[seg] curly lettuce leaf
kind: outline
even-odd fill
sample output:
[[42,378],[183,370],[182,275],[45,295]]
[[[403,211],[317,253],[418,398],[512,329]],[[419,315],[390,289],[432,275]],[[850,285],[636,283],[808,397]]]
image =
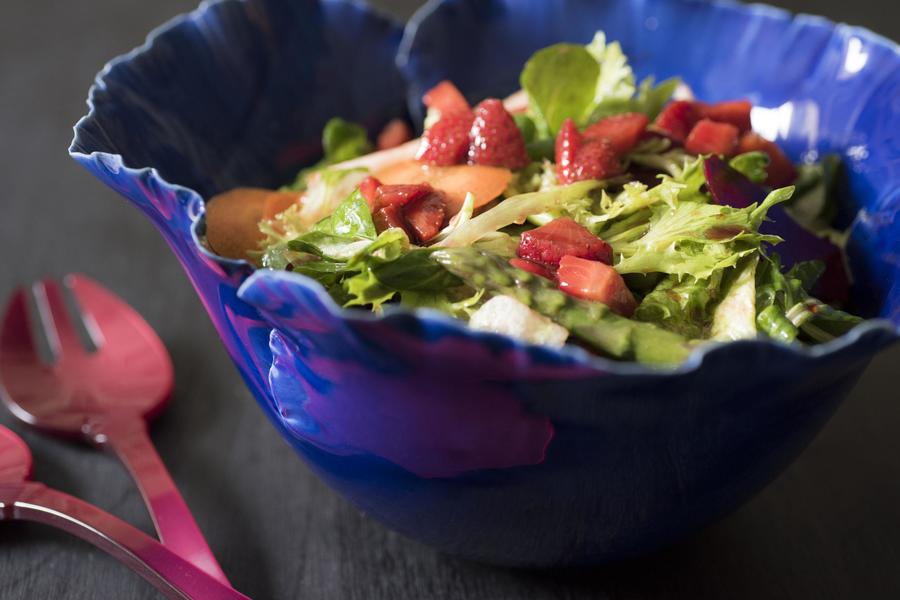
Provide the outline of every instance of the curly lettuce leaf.
[[650,293],[645,296],[634,315],[634,319],[652,323],[691,339],[705,338],[711,317],[711,310],[720,295],[722,271],[718,271],[708,278],[700,279],[689,276],[680,277],[675,275],[666,276]]
[[548,190],[523,194],[509,198],[454,229],[450,235],[434,246],[449,247],[458,247],[470,245],[487,235],[497,231],[514,223],[522,223],[531,215],[553,211],[569,202],[583,198],[600,185],[598,181],[582,181],[567,186],[557,187]]
[[693,202],[679,202],[672,208],[666,205],[656,206],[645,228],[636,226],[605,239],[622,258],[615,266],[620,273],[638,273],[661,272],[676,275],[690,275],[698,279],[708,278],[717,270],[733,266],[743,257],[758,252],[763,242],[778,243],[780,238],[760,234],[757,230],[771,207],[790,198],[794,188],[788,187],[772,191],[761,204],[739,209],[718,205]]

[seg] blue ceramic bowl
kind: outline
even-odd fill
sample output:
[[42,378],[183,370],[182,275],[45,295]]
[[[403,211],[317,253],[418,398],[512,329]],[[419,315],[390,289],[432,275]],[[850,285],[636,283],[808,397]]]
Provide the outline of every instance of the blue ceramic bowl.
[[[357,3],[338,1],[227,0],[208,4],[154,33],[145,46],[107,66],[90,94],[91,113],[78,124],[71,156],[147,214],[179,257],[241,373],[267,415],[300,456],[339,493],[387,526],[442,550],[484,561],[513,565],[589,564],[639,555],[689,533],[739,506],[785,468],[817,433],[875,353],[898,338],[900,316],[900,53],[897,46],[865,30],[758,6],[676,0],[451,0],[429,3],[405,29]],[[319,285],[294,273],[261,271],[211,255],[197,242],[203,228],[203,198],[236,185],[278,186],[316,156],[321,125],[333,114],[362,122],[374,132],[392,116],[420,113],[420,92],[444,77],[454,79],[472,99],[513,91],[521,65],[534,49],[562,40],[585,42],[600,27],[622,42],[639,74],[680,75],[706,100],[746,96],[762,107],[780,107],[769,124],[795,158],[833,151],[843,153],[850,170],[844,217],[852,227],[850,254],[856,276],[854,309],[876,319],[833,342],[814,348],[749,341],[700,349],[681,367],[668,373],[597,358],[571,346],[558,352],[475,331],[432,311],[389,310],[382,316],[339,309]]]

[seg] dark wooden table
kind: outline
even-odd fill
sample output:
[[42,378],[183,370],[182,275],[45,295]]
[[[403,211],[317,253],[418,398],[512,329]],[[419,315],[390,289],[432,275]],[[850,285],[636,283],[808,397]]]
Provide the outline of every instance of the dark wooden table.
[[[73,123],[85,112],[84,99],[93,75],[106,60],[137,45],[150,28],[194,6],[194,0],[8,0],[0,13],[0,206],[0,296],[5,297],[17,285],[47,274],[81,271],[102,280],[130,301],[154,325],[173,355],[178,375],[174,403],[153,429],[154,438],[235,587],[258,599],[415,599],[730,598],[738,599],[805,598],[900,598],[900,399],[894,378],[900,365],[900,347],[879,357],[819,438],[785,474],[739,512],[682,544],[638,562],[578,573],[523,572],[490,568],[443,556],[390,532],[353,509],[314,477],[268,424],[236,373],[181,269],[147,220],[74,164],[65,153]],[[87,545],[40,526],[0,525],[0,600],[156,598],[156,591],[122,566]],[[152,532],[138,493],[115,460],[87,448],[38,436],[0,412],[0,421],[21,433],[33,449],[38,479],[91,501]],[[871,27],[895,39],[900,38],[898,11],[877,0],[782,1],[784,5]],[[418,3],[404,0],[377,3],[404,16]]]

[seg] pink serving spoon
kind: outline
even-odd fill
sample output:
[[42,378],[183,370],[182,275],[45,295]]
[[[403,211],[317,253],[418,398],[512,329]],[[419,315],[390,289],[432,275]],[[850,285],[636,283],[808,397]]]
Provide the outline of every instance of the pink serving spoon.
[[[29,297],[25,289],[15,291],[0,327],[0,395],[17,417],[41,430],[67,437],[81,437],[116,454],[128,469],[140,489],[163,545],[226,585],[228,581],[150,440],[146,422],[161,412],[173,389],[173,366],[164,345],[143,318],[120,299],[86,276],[68,275],[63,282],[76,301],[67,303],[64,288],[54,280],[41,281],[32,287],[35,310],[29,311]],[[41,329],[51,356],[41,359],[40,341],[29,321],[30,312]]]
[[249,600],[247,597],[212,577],[147,535],[117,518],[88,503],[38,483],[28,481],[31,470],[31,454],[24,442],[10,430],[0,425],[0,521],[31,521],[47,524],[76,535],[112,555],[149,581],[168,598],[180,600]]

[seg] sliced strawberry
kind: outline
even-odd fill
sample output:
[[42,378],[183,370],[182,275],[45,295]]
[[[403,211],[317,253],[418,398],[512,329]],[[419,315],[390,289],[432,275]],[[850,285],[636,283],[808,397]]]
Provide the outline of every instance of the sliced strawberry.
[[622,155],[632,150],[639,142],[649,122],[648,117],[641,113],[626,113],[605,118],[587,127],[583,133],[584,139],[595,138],[606,138],[618,154]]
[[442,118],[423,134],[419,148],[416,155],[417,160],[430,164],[441,166],[446,166],[464,163],[469,146],[469,133],[472,126],[473,118],[471,112],[457,112],[453,113],[442,113]]
[[401,184],[399,185],[382,185],[377,188],[376,199],[377,207],[394,206],[402,207],[423,197],[433,192],[433,188],[427,184]]
[[446,218],[446,206],[443,195],[439,192],[433,192],[407,205],[403,211],[405,220],[408,225],[407,230],[412,233],[416,242],[420,244],[424,244],[436,236],[444,225]]
[[558,272],[559,288],[569,294],[583,299],[605,303],[613,311],[625,317],[631,317],[637,307],[637,303],[621,276],[613,267],[601,262],[581,258],[568,255],[561,259]]
[[556,268],[563,256],[570,255],[612,264],[612,247],[603,240],[594,235],[584,227],[568,217],[560,217],[543,226],[524,232],[521,237],[517,252],[519,258]]
[[412,131],[408,124],[403,119],[393,119],[387,123],[378,136],[376,143],[378,150],[384,150],[396,147],[412,139]]
[[711,154],[729,156],[733,155],[738,145],[739,131],[737,127],[728,123],[721,123],[706,119],[701,119],[693,128],[685,141],[684,147],[687,152],[694,154]]
[[512,117],[504,107],[502,101],[495,99],[488,99],[481,102],[475,109],[475,116],[469,136],[470,142],[468,153],[468,163],[473,164],[503,167],[511,169],[519,169],[527,166],[530,161],[527,153],[523,136]]
[[698,105],[690,101],[678,100],[680,101],[674,101],[667,105],[657,117],[654,123],[656,129],[663,132],[672,139],[678,142],[683,142],[700,117]]
[[710,105],[705,105],[702,110],[702,116],[713,121],[731,124],[738,128],[741,133],[748,132],[751,128],[751,120],[750,116],[752,105],[748,100],[733,100],[720,102]]
[[609,178],[622,173],[623,167],[611,143],[603,138],[582,139],[576,154],[570,174],[572,181],[580,181],[592,179],[600,180]]
[[368,176],[360,183],[359,188],[361,194],[369,205],[370,211],[375,212],[378,207],[377,193],[378,189],[382,184],[379,180],[372,176]]
[[514,267],[542,277],[551,280],[555,280],[555,273],[553,269],[545,265],[519,258],[509,259],[509,264]]
[[450,80],[444,80],[426,92],[423,97],[423,103],[428,107],[439,111],[443,114],[459,112],[471,112],[471,107],[463,95],[455,85]]
[[575,181],[573,168],[575,157],[581,141],[581,135],[574,122],[571,118],[567,118],[563,123],[556,139],[555,146],[555,153],[556,171],[558,183],[563,184],[568,184]]
[[748,132],[741,137],[738,144],[737,153],[743,153],[757,151],[765,152],[769,157],[768,176],[766,183],[772,187],[782,187],[792,184],[796,179],[797,173],[793,164],[777,144],[765,139],[753,132]]

